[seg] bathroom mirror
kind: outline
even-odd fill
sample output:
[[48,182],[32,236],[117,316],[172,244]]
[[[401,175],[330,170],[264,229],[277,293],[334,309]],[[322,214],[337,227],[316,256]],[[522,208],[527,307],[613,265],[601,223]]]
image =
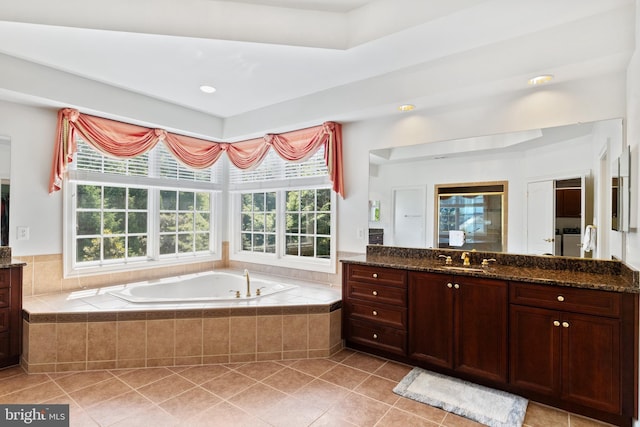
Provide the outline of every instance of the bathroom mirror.
[[[555,182],[583,177],[583,196],[581,218],[577,219],[577,233],[581,232],[601,210],[594,202],[609,204],[610,194],[597,184],[603,180],[609,183],[614,173],[609,170],[602,172],[598,154],[612,147],[622,146],[622,119],[605,120],[453,140],[431,142],[414,145],[383,148],[370,151],[369,166],[369,200],[380,201],[379,221],[369,222],[369,228],[384,233],[384,245],[416,247],[414,243],[408,246],[394,236],[394,212],[399,211],[393,195],[406,188],[419,189],[424,198],[419,202],[425,215],[415,233],[424,233],[422,247],[438,247],[438,235],[436,215],[437,187],[450,184],[505,181],[508,185],[508,206],[505,210],[505,220],[509,224],[502,251],[515,254],[530,254],[527,244],[528,219],[527,200],[528,183],[545,181]],[[549,241],[566,228],[575,234],[576,226],[556,223],[549,231]],[[556,216],[556,192],[552,190],[547,209],[552,217]],[[592,252],[591,256],[610,259],[610,254]],[[611,206],[606,206],[607,216],[612,215]]]
[[618,211],[618,231],[628,232],[629,230],[631,186],[631,178],[630,149],[627,145],[623,150],[618,160],[618,195],[617,199]]
[[9,138],[0,135],[0,246],[9,246],[9,222],[10,200],[10,147]]

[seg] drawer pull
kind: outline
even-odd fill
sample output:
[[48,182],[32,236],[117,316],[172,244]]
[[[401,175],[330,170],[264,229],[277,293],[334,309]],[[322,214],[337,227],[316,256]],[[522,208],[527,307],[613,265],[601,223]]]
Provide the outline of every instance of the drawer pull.
[[559,302],[563,302],[565,300],[564,296],[560,295],[558,297],[557,295],[557,299]]
[[447,287],[450,288],[454,287],[453,286],[452,283],[447,283]]
[[457,289],[461,288],[460,287],[460,285],[456,283],[455,285],[454,283],[454,288]]
[[379,313],[375,310],[372,311],[373,316],[377,316],[378,314]]
[[373,339],[378,339],[378,335],[374,333],[373,335]]
[[560,322],[556,320],[556,321],[553,322],[553,325],[557,327],[561,326],[560,325]]
[[562,325],[564,328],[568,328],[570,326],[568,322],[562,322]]
[[377,296],[378,294],[378,293],[375,289],[373,292],[372,290],[372,295]]
[[373,273],[372,276],[374,278],[378,278],[378,274],[377,273]]

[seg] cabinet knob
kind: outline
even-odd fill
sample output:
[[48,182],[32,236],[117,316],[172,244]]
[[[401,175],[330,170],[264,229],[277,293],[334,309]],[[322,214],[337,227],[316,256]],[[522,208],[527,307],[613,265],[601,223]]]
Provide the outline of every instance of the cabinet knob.
[[454,283],[454,288],[457,289],[461,288],[460,287],[460,285],[456,283],[455,285]]
[[568,328],[570,326],[568,322],[564,321],[566,322],[562,322],[562,325],[564,328]]
[[372,295],[377,296],[378,294],[378,293],[375,289],[373,292],[372,290]]
[[373,335],[373,339],[378,339],[378,335],[374,333]]
[[374,315],[372,316],[377,316],[378,314],[379,313],[375,310],[373,310],[372,314]]
[[372,276],[374,278],[378,278],[378,274],[377,273],[373,273]]
[[557,327],[560,326],[560,322],[556,320],[556,321],[553,322],[553,325]]
[[450,288],[454,287],[453,286],[452,283],[447,283],[447,287]]
[[560,295],[557,298],[557,299],[559,302],[563,302],[565,300],[564,296]]

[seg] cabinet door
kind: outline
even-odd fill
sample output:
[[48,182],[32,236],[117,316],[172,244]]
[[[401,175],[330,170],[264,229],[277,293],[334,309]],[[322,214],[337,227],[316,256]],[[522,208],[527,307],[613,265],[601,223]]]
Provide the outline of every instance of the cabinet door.
[[472,277],[454,276],[455,314],[455,352],[456,356],[455,369],[461,372],[499,382],[506,382],[508,365],[507,356],[508,310],[508,287],[506,282],[502,281]]
[[453,368],[453,286],[450,275],[411,272],[409,276],[409,357],[419,361],[446,368]]
[[564,315],[561,329],[563,334],[562,341],[562,393],[564,399],[595,408],[616,413],[620,411],[621,398],[620,393],[620,321],[616,319],[570,313]]
[[558,395],[560,386],[560,358],[561,320],[559,312],[545,309],[516,305],[510,305],[510,382],[518,388],[548,395]]

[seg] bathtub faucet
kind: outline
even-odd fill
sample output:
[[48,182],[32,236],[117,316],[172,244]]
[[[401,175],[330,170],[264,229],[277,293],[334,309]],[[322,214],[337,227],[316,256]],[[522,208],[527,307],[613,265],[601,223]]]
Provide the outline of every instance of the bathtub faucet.
[[245,269],[244,271],[244,275],[246,278],[247,291],[246,292],[246,297],[251,297],[250,284],[250,277],[248,269]]

